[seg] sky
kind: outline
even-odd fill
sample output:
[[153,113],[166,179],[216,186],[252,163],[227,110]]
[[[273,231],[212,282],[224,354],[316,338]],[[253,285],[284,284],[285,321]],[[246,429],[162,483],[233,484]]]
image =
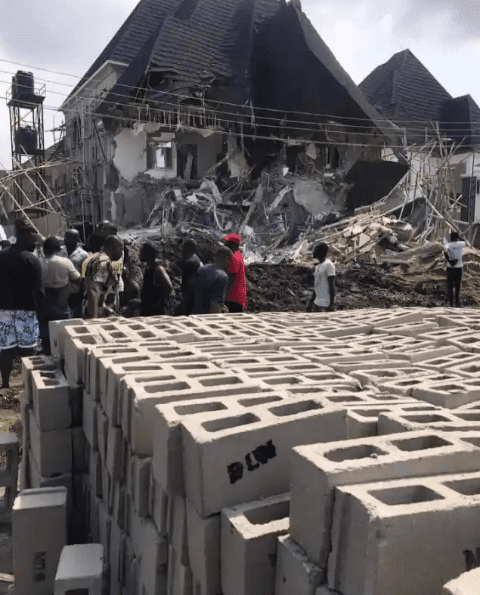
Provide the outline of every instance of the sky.
[[[376,66],[385,62],[395,53],[409,48],[454,98],[469,93],[480,106],[480,2],[476,0],[331,0],[301,0],[303,10],[342,66],[356,83],[360,83]],[[39,3],[29,0],[3,0],[0,4],[0,169],[11,169],[9,114],[4,96],[11,85],[11,75],[20,69],[34,72],[37,85],[46,85],[45,115],[46,147],[53,143],[54,137],[51,130],[62,122],[63,115],[55,110],[101,52],[136,5],[138,0],[45,0]]]

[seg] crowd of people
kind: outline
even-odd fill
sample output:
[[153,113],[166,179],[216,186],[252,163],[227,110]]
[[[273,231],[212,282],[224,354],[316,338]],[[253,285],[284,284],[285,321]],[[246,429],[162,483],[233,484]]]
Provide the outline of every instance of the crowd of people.
[[[40,239],[34,227],[25,220],[16,220],[16,242],[4,246],[0,251],[0,370],[3,388],[8,388],[14,357],[28,355],[40,342],[45,353],[49,354],[49,321],[73,318],[101,318],[118,314],[124,285],[123,279],[125,247],[114,225],[106,220],[101,222],[82,247],[77,229],[67,229],[62,240],[54,236],[48,236],[40,247]],[[246,270],[240,246],[242,240],[238,234],[226,235],[213,253],[213,263],[203,264],[197,254],[197,244],[192,238],[183,241],[181,266],[181,304],[171,313],[169,306],[173,292],[173,285],[165,267],[160,262],[156,245],[148,240],[141,246],[139,257],[144,266],[143,279],[140,295],[140,316],[170,315],[183,316],[226,312],[241,313],[247,306]],[[318,262],[314,272],[314,289],[306,310],[312,312],[333,311],[335,306],[335,266],[328,257],[328,245],[322,242],[314,247],[313,256]],[[463,265],[462,256],[465,243],[456,232],[452,232],[449,243],[445,243],[449,305],[459,305]]]

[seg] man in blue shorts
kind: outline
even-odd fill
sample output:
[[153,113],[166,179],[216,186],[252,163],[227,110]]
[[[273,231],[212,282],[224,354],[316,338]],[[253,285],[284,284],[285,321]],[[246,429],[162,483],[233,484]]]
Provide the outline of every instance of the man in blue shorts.
[[37,315],[37,311],[41,298],[41,268],[40,261],[33,253],[38,240],[38,235],[34,227],[24,220],[17,220],[16,225],[17,242],[5,250],[0,251],[0,369],[2,380],[2,388],[8,388],[15,355],[31,355],[33,348],[39,343],[39,329]]

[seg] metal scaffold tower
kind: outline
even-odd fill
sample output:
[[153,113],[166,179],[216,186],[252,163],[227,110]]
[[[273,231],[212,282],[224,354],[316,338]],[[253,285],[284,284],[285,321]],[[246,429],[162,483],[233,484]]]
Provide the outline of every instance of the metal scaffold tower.
[[[43,103],[46,96],[45,87],[35,88],[34,77],[31,72],[18,71],[12,78],[12,87],[7,93],[7,104],[9,108],[10,120],[12,163],[12,171],[21,171],[27,168],[31,171],[29,176],[18,176],[17,181],[13,189],[14,197],[19,206],[15,212],[25,210],[34,215],[41,215],[44,209],[39,205],[46,193],[44,172],[41,170],[45,159]],[[26,203],[25,197],[29,197]]]

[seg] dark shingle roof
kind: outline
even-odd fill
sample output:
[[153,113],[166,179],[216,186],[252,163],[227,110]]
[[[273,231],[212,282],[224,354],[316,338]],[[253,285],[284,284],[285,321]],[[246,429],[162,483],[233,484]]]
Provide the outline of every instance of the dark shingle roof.
[[442,105],[445,100],[451,99],[451,96],[420,61],[408,49],[394,55],[390,60],[374,69],[359,85],[368,100],[383,114],[397,122],[435,122],[440,120]]
[[293,2],[287,3],[283,0],[141,0],[130,17],[85,75],[85,80],[107,60],[123,62],[127,67],[98,111],[106,115],[113,113],[134,94],[133,88],[149,83],[148,99],[158,105],[171,105],[200,91],[207,91],[206,98],[222,100],[242,105],[251,101],[255,106],[288,111],[310,111],[316,114],[329,114],[339,117],[368,118],[383,132],[393,130],[381,121],[381,117],[337,61],[305,15]]
[[150,38],[153,32],[159,29],[168,13],[176,9],[183,0],[141,0],[112,39],[91,66],[71,93],[72,96],[106,61],[115,61],[129,65],[137,55],[140,50]]
[[471,148],[480,146],[480,108],[469,94],[468,95],[445,101],[442,107],[442,111],[441,116],[444,123],[442,126],[446,133],[453,138],[463,141],[463,146],[467,148]]

